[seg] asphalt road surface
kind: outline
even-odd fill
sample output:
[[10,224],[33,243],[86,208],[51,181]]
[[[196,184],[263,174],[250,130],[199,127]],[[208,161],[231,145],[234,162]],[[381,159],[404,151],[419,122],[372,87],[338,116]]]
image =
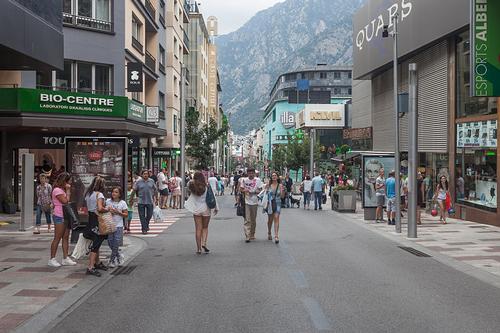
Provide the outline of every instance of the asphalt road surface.
[[130,264],[138,267],[127,275],[117,275],[59,323],[51,332],[334,332],[500,332],[500,290],[453,269],[430,258],[415,256],[398,248],[397,244],[349,221],[344,217],[331,211],[306,211],[298,209],[283,209],[279,246],[268,240],[264,214],[258,214],[257,240],[249,244],[244,243],[241,217],[236,217],[231,198],[227,196],[219,200],[223,211],[210,223],[209,248],[213,251],[208,255],[195,255],[194,226],[191,218],[182,219],[160,236],[148,240],[149,247]]

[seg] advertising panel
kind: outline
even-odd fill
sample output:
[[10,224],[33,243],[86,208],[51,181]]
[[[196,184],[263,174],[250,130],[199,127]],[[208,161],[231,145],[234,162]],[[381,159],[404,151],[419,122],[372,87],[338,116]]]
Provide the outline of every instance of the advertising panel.
[[299,112],[296,122],[300,128],[341,128],[345,127],[345,104],[309,104],[304,106],[303,110]]
[[385,178],[387,178],[390,171],[394,170],[395,166],[395,160],[393,155],[363,155],[363,170],[362,168],[363,176],[363,208],[376,208],[377,206],[376,190],[375,185],[376,180],[379,175],[379,171],[382,167],[384,170]]
[[127,64],[127,91],[130,92],[143,92],[143,64],[140,62],[130,62],[128,63]]
[[129,99],[128,104],[128,114],[127,118],[133,120],[135,120],[141,122],[145,122],[146,120],[146,110],[144,105],[135,101]]
[[489,120],[489,121],[461,123],[457,124],[457,148],[497,148],[497,120]]
[[85,206],[84,194],[90,185],[93,179],[98,175],[104,178],[106,182],[106,190],[105,197],[110,199],[112,189],[118,185],[125,190],[126,184],[127,138],[111,138],[102,137],[98,138],[84,137],[66,137],[66,164],[68,172],[73,176],[72,191],[72,201],[76,202],[79,215],[87,215],[87,210]]
[[497,0],[471,0],[471,40],[472,45],[471,50],[471,96],[484,96],[496,97],[500,96],[500,45],[499,41],[500,35],[500,2]]

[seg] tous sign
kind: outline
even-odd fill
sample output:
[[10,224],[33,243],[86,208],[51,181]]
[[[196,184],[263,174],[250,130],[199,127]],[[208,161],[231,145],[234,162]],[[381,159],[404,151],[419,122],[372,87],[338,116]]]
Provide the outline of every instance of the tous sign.
[[382,14],[378,15],[378,17],[374,19],[356,34],[356,45],[360,51],[362,50],[365,44],[370,42],[374,37],[378,37],[380,32],[384,30],[384,25],[388,25],[389,29],[393,26],[393,17],[401,10],[401,21],[403,21],[411,14],[413,7],[411,0],[400,0],[400,4],[396,3],[391,6],[387,9],[387,13]]

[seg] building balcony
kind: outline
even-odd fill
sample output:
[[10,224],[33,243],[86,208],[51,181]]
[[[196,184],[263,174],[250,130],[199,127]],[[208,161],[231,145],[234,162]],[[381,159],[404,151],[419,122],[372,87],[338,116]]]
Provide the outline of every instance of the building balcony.
[[146,10],[153,20],[154,22],[156,19],[156,10],[150,0],[145,0],[145,4]]
[[147,51],[146,50],[145,57],[145,63],[146,67],[147,67],[154,72],[156,72],[156,59]]
[[113,23],[111,22],[90,18],[88,17],[75,15],[67,13],[63,13],[63,24],[66,26],[70,26],[98,31],[107,32],[113,32]]
[[144,51],[143,46],[139,40],[138,40],[134,37],[132,37],[132,46],[138,51],[142,54],[144,54]]

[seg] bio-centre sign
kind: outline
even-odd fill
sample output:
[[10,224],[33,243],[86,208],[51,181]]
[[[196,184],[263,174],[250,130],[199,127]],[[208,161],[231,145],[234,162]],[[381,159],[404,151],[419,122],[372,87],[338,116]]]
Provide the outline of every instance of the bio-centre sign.
[[20,111],[25,112],[52,113],[59,113],[77,115],[117,117],[126,117],[127,113],[127,98],[120,96],[111,96],[60,91],[29,89],[20,88],[18,89],[12,89],[12,94],[16,94],[17,104],[16,108]]
[[500,36],[500,1],[496,0],[471,0],[472,6],[471,11],[472,15],[471,32],[471,39],[472,45],[471,50],[472,54],[471,61],[471,96],[500,96],[500,44],[499,40]]

